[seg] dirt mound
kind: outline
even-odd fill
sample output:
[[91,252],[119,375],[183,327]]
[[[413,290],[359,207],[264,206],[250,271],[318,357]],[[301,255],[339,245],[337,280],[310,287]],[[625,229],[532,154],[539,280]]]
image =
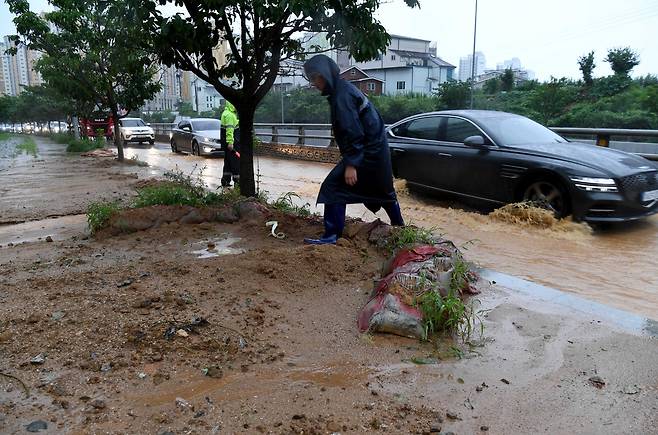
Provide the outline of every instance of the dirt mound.
[[584,223],[576,223],[569,218],[563,219],[556,218],[552,212],[525,202],[508,204],[490,213],[489,217],[496,221],[510,223],[517,225],[568,232],[580,232],[588,234],[592,232],[591,227]]
[[114,151],[107,149],[97,149],[92,151],[86,152],[79,154],[83,157],[105,158],[109,158],[107,157],[113,158],[117,156],[117,155]]

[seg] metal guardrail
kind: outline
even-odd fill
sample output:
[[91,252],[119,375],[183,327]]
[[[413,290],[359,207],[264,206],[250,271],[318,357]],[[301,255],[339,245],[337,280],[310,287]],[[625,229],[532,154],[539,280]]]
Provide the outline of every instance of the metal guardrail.
[[[262,140],[267,137],[272,144],[285,144],[306,146],[335,147],[336,143],[332,133],[330,124],[292,124],[270,123],[254,123],[255,135]],[[550,129],[559,134],[569,136],[587,136],[594,139],[596,145],[604,147],[610,147],[612,137],[633,137],[658,138],[658,130],[624,129],[595,128],[550,127]],[[164,137],[170,134],[175,124],[171,123],[152,123],[151,127],[155,129],[156,136]],[[638,143],[638,145],[646,145],[646,148],[656,148],[650,152],[644,152],[637,149],[631,153],[650,159],[658,161],[658,144],[644,144]],[[281,138],[291,138],[295,140],[290,142]],[[327,132],[327,134],[318,134],[318,132]]]

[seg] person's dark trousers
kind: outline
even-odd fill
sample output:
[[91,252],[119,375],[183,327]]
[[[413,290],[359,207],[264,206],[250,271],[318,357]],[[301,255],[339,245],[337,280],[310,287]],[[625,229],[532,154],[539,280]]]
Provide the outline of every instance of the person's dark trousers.
[[390,220],[392,226],[404,226],[404,221],[401,214],[401,210],[398,202],[396,200],[395,202],[379,203],[368,203],[364,204],[368,209],[374,213],[377,213],[383,207],[388,216]]
[[396,200],[394,203],[386,203],[382,205],[389,218],[392,226],[405,226],[404,222],[399,204]]
[[335,244],[336,242],[341,236],[343,232],[345,224],[346,204],[325,204],[324,209],[324,226],[325,230],[323,236],[319,239],[304,239],[304,243],[311,244]]

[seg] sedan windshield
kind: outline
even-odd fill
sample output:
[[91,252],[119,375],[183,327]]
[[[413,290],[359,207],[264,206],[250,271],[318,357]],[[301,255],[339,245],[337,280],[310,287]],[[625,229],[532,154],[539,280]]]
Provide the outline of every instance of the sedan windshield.
[[217,130],[221,129],[220,128],[220,122],[217,120],[206,120],[202,121],[192,121],[192,123],[194,131]]
[[123,127],[140,127],[145,126],[145,123],[140,119],[134,120],[127,119],[125,119],[121,121]]
[[536,122],[521,116],[510,116],[508,117],[494,117],[482,119],[480,122],[497,140],[501,145],[516,146],[527,144],[566,143],[568,141],[547,128]]

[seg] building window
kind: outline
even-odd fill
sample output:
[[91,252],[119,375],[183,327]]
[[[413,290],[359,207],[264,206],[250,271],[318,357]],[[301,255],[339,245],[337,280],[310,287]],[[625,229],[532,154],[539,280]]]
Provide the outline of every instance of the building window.
[[356,74],[356,72],[353,68],[350,73],[350,75],[355,76]]
[[391,60],[396,60],[396,56],[394,54],[392,55],[391,56]]
[[397,84],[397,90],[405,90],[406,88],[406,82],[404,81],[398,81]]
[[376,87],[375,88],[375,83],[371,83],[373,82],[367,84],[367,90],[370,91],[375,91]]

